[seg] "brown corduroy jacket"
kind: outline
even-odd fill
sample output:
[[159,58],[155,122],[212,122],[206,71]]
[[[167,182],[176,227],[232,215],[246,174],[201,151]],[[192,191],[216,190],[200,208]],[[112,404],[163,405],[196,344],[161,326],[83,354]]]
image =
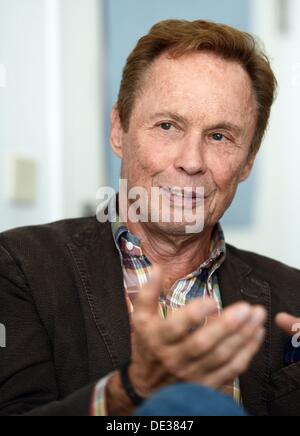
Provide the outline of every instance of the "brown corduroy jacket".
[[[13,230],[0,235],[0,323],[6,327],[6,348],[0,348],[0,415],[27,415],[62,416],[89,415],[94,386],[97,381],[112,371],[117,369],[130,358],[130,326],[124,294],[122,271],[119,256],[114,244],[110,224],[101,224],[93,217]],[[284,362],[285,351],[289,338],[274,325],[274,318],[278,312],[285,311],[300,317],[300,271],[253,253],[242,251],[227,245],[227,257],[218,274],[223,303],[227,306],[241,300],[262,305],[268,310],[267,335],[264,345],[247,373],[241,377],[242,396],[246,410],[253,415],[300,415],[300,363],[285,367]]]

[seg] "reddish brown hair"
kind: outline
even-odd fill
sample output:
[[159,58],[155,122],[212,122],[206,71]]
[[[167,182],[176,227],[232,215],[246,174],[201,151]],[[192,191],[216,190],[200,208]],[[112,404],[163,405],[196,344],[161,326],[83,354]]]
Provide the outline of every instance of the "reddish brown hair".
[[171,57],[176,58],[188,53],[198,51],[210,51],[227,60],[239,62],[246,70],[251,80],[257,103],[258,108],[256,133],[251,147],[254,153],[258,151],[268,125],[272,105],[274,101],[277,84],[276,79],[266,55],[257,40],[251,35],[228,26],[200,20],[195,21],[175,20],[167,20],[155,24],[147,35],[141,38],[133,51],[129,56],[124,70],[118,99],[117,106],[123,128],[128,131],[130,124],[130,120],[137,93],[141,89],[143,76],[155,59],[167,51]]

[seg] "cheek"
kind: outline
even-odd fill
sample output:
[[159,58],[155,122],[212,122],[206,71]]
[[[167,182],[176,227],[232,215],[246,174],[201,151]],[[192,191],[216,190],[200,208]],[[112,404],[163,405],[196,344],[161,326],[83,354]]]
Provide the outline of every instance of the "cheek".
[[241,163],[234,161],[234,162],[229,159],[224,159],[217,161],[219,162],[214,161],[214,165],[210,167],[212,176],[215,184],[218,189],[218,192],[226,196],[226,195],[231,196],[236,191],[239,181],[240,174],[241,170]]
[[146,141],[141,138],[136,137],[126,141],[125,152],[123,158],[123,174],[128,180],[129,178],[131,184],[138,184],[143,185],[147,184],[150,180],[169,166],[171,161],[170,154],[164,152],[163,147],[156,143],[150,141]]

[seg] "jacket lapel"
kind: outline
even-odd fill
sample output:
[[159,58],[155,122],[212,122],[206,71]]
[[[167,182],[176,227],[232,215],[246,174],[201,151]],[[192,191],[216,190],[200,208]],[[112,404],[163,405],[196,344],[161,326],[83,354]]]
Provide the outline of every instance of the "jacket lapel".
[[93,321],[106,346],[113,368],[117,369],[129,359],[131,347],[130,340],[130,331],[128,311],[125,298],[122,270],[118,252],[115,246],[112,234],[110,223],[100,224],[95,218],[85,230],[79,234],[73,236],[72,241],[69,245],[69,249],[71,253],[81,279],[82,286],[87,299]]
[[267,415],[267,393],[270,368],[270,363],[271,321],[271,292],[269,284],[256,277],[252,269],[247,263],[243,262],[232,247],[227,246],[227,258],[223,265],[219,271],[219,282],[224,306],[226,307],[240,301],[245,301],[253,305],[261,305],[265,307],[268,313],[267,332],[265,341],[260,351],[253,361],[251,366],[247,372],[240,379],[243,402],[244,406],[249,413],[253,415]]

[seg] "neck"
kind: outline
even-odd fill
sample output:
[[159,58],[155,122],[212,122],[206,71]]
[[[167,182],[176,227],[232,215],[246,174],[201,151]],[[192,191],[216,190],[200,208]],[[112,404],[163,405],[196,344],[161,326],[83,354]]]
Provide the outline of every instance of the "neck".
[[157,264],[162,268],[164,275],[164,289],[166,293],[175,282],[196,270],[199,266],[207,260],[210,254],[210,246],[214,227],[206,228],[201,234],[193,235],[178,235],[168,234],[158,228],[151,225],[139,222],[135,223],[129,222],[128,225],[130,232],[139,238],[142,244],[142,250],[152,264]]

